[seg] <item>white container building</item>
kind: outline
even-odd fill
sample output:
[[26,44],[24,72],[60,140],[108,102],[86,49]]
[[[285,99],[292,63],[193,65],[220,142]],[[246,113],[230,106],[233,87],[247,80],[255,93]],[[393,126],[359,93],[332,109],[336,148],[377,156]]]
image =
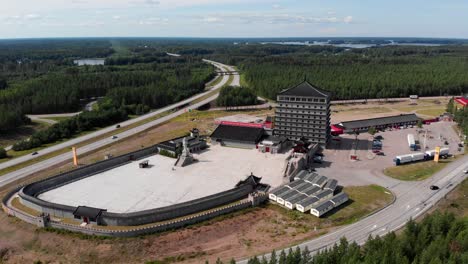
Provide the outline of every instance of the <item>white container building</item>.
[[304,194],[300,193],[298,194],[300,195],[295,196],[292,198],[286,200],[285,202],[285,206],[291,210],[296,208],[296,203],[308,198],[308,196]]
[[295,196],[299,194],[299,192],[295,190],[291,190],[281,195],[277,196],[276,202],[279,204],[284,205],[286,200]]
[[338,186],[338,181],[335,179],[329,179],[325,185],[324,188],[324,190],[330,190],[334,192],[335,192],[335,191]]
[[309,197],[305,199],[296,203],[296,209],[301,212],[303,213],[307,212],[318,203],[320,202],[318,198],[316,197]]
[[292,190],[287,186],[282,186],[273,191],[269,193],[269,199],[275,201],[276,201],[278,195],[280,195],[286,192]]
[[334,208],[334,204],[331,201],[327,200],[317,205],[311,209],[311,214],[317,217],[321,217],[322,216]]

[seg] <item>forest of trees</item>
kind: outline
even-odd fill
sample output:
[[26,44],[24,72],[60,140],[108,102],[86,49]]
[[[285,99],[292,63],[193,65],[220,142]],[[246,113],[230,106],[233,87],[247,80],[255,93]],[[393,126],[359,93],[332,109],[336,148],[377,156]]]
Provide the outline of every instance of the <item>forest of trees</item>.
[[[421,96],[436,96],[448,94],[457,95],[468,91],[468,63],[468,47],[464,56],[437,56],[420,54],[398,55],[363,54],[343,53],[335,56],[311,55],[298,55],[276,56],[248,59],[240,63],[240,69],[244,72],[246,83],[260,95],[274,100],[279,91],[297,84],[306,76],[309,81],[325,90],[331,91],[334,99],[384,98],[393,97],[405,97],[415,93]],[[388,52],[382,48],[382,53]]]
[[105,61],[112,65],[84,66],[77,66],[73,64],[73,58],[104,57],[113,54],[110,40],[48,40],[43,42],[32,40],[0,42],[0,68],[4,69],[0,74],[0,132],[29,123],[24,114],[39,114],[58,113],[79,111],[87,100],[98,97],[106,97],[106,103],[117,109],[125,109],[128,114],[141,114],[147,112],[151,108],[158,108],[179,101],[204,90],[206,82],[214,77],[214,70],[212,66],[202,62],[199,58],[185,57],[172,57],[157,49],[141,49],[131,48],[132,51],[124,56],[113,56]]
[[240,87],[227,86],[222,88],[216,102],[217,106],[240,106],[253,105],[258,104],[257,96],[248,88]]
[[6,150],[4,148],[0,148],[0,159],[6,158],[8,156]]
[[[454,114],[455,121],[456,121],[461,131],[464,135],[468,135],[468,107],[460,108],[455,107],[456,102],[455,104],[453,97],[449,102],[447,106],[447,112]],[[468,139],[464,142],[468,144]]]
[[456,95],[468,92],[468,76],[464,73],[468,71],[468,46],[444,46],[432,47],[410,46],[389,46],[360,49],[349,49],[340,47],[328,46],[267,45],[250,44],[249,45],[223,46],[216,48],[208,46],[214,52],[207,57],[217,61],[238,66],[242,72],[247,86],[261,96],[275,100],[277,93],[283,89],[296,85],[306,77],[312,83],[333,93],[333,99],[349,99],[403,97],[413,94],[423,96]]
[[72,118],[61,121],[45,130],[34,133],[29,139],[16,142],[13,146],[13,150],[18,151],[27,150],[39,147],[44,144],[51,143],[64,139],[70,138],[81,132],[114,124],[128,119],[127,112],[123,109],[110,108],[112,109],[101,109],[97,111],[92,111],[84,112]]
[[[288,252],[282,251],[279,254],[273,251],[271,259],[254,257],[247,262],[250,264],[340,264],[344,263],[351,264],[357,263],[388,264],[457,264],[468,263],[468,219],[464,218],[456,218],[453,214],[437,212],[424,218],[420,223],[410,220],[406,225],[402,233],[398,235],[392,232],[382,237],[371,237],[364,245],[360,246],[355,243],[348,242],[345,238],[341,239],[340,243],[327,250],[324,250],[312,257],[307,249],[302,251],[298,247],[294,250],[290,249]],[[219,260],[215,264],[223,264]],[[228,263],[235,263],[234,259]]]

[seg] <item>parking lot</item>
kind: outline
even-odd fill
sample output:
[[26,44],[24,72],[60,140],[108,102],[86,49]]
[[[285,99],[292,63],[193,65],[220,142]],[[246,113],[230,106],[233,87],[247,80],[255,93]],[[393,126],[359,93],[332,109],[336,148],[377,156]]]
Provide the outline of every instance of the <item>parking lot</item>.
[[[420,129],[417,127],[380,132],[376,134],[382,136],[382,151],[384,156],[376,155],[372,153],[372,136],[367,133],[362,133],[357,136],[357,142],[355,135],[341,135],[339,141],[332,140],[328,148],[323,152],[324,156],[324,160],[322,164],[313,164],[318,173],[336,179],[344,186],[355,186],[373,184],[377,184],[386,187],[396,184],[398,181],[383,175],[383,169],[391,166],[395,166],[393,159],[398,155],[409,154],[413,152],[424,152],[424,137],[427,129],[427,138],[425,143],[428,150],[435,149],[436,146],[449,147],[451,155],[463,153],[464,150],[458,151],[458,144],[460,141],[453,127],[456,124],[452,122],[437,122],[429,125],[425,125]],[[407,137],[410,133],[414,135],[417,142],[419,142],[421,149],[416,151],[411,151],[408,146]],[[350,160],[351,153],[357,155],[357,160]],[[446,140],[449,145],[444,145]]]

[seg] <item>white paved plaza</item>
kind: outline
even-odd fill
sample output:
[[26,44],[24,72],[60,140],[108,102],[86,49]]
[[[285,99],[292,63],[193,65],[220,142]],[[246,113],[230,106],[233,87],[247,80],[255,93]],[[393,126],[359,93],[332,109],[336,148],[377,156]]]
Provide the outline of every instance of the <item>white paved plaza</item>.
[[269,153],[260,153],[256,150],[249,150],[223,147],[219,146],[211,146],[208,150],[198,155],[194,155],[198,162],[183,168],[173,167],[176,160],[155,154],[147,159],[152,168],[140,169],[138,160],[93,176],[66,185],[41,194],[38,198],[51,202],[73,206],[83,205],[106,209],[110,212],[123,213],[162,207],[192,200],[210,195],[233,188],[241,180],[245,179],[251,172],[255,175],[263,178],[261,182],[269,184],[274,188],[283,182],[282,174],[285,164],[286,154],[273,155]]

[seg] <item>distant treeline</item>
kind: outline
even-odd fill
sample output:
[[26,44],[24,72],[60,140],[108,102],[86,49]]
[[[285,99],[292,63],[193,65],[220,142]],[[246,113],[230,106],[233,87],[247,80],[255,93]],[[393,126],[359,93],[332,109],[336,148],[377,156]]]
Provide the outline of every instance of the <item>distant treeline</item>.
[[258,103],[257,97],[250,89],[241,87],[226,86],[222,88],[216,102],[217,106],[239,106],[254,105]]
[[[123,108],[130,114],[140,114],[147,111],[151,108],[158,108],[179,101],[204,90],[206,82],[214,77],[214,70],[212,66],[204,63],[199,58],[171,57],[154,49],[153,52],[144,51],[144,56],[137,53],[133,54],[129,57],[117,57],[107,60],[112,65],[86,66],[81,67],[62,63],[63,57],[45,64],[37,60],[22,64],[18,63],[0,78],[0,131],[10,129],[26,123],[25,114],[40,114],[70,112],[81,110],[82,104],[81,99],[88,99],[96,97],[105,97],[107,103],[118,109]],[[29,65],[27,69],[20,65]],[[35,67],[31,65],[39,65],[42,67]]]
[[[423,219],[421,223],[410,220],[406,225],[402,233],[397,235],[393,232],[382,237],[371,237],[364,245],[360,246],[354,242],[350,243],[343,237],[338,245],[334,245],[331,249],[326,249],[312,256],[307,249],[303,250],[298,249],[278,252],[273,251],[270,259],[254,257],[247,262],[251,264],[356,264],[372,263],[399,264],[449,264],[468,263],[468,220],[465,218],[457,218],[452,214],[437,212]],[[218,259],[217,264],[224,263]],[[228,263],[237,263],[233,260]]]
[[407,46],[390,46],[361,49],[351,49],[329,46],[309,46],[263,45],[244,45],[227,49],[221,48],[209,57],[218,61],[237,65],[243,73],[247,85],[259,95],[272,99],[276,99],[276,94],[280,91],[298,84],[306,77],[312,83],[324,89],[332,92],[334,99],[348,99],[404,97],[414,94],[422,96],[435,96],[449,94],[455,95],[468,92],[468,46],[449,46],[429,47]]

